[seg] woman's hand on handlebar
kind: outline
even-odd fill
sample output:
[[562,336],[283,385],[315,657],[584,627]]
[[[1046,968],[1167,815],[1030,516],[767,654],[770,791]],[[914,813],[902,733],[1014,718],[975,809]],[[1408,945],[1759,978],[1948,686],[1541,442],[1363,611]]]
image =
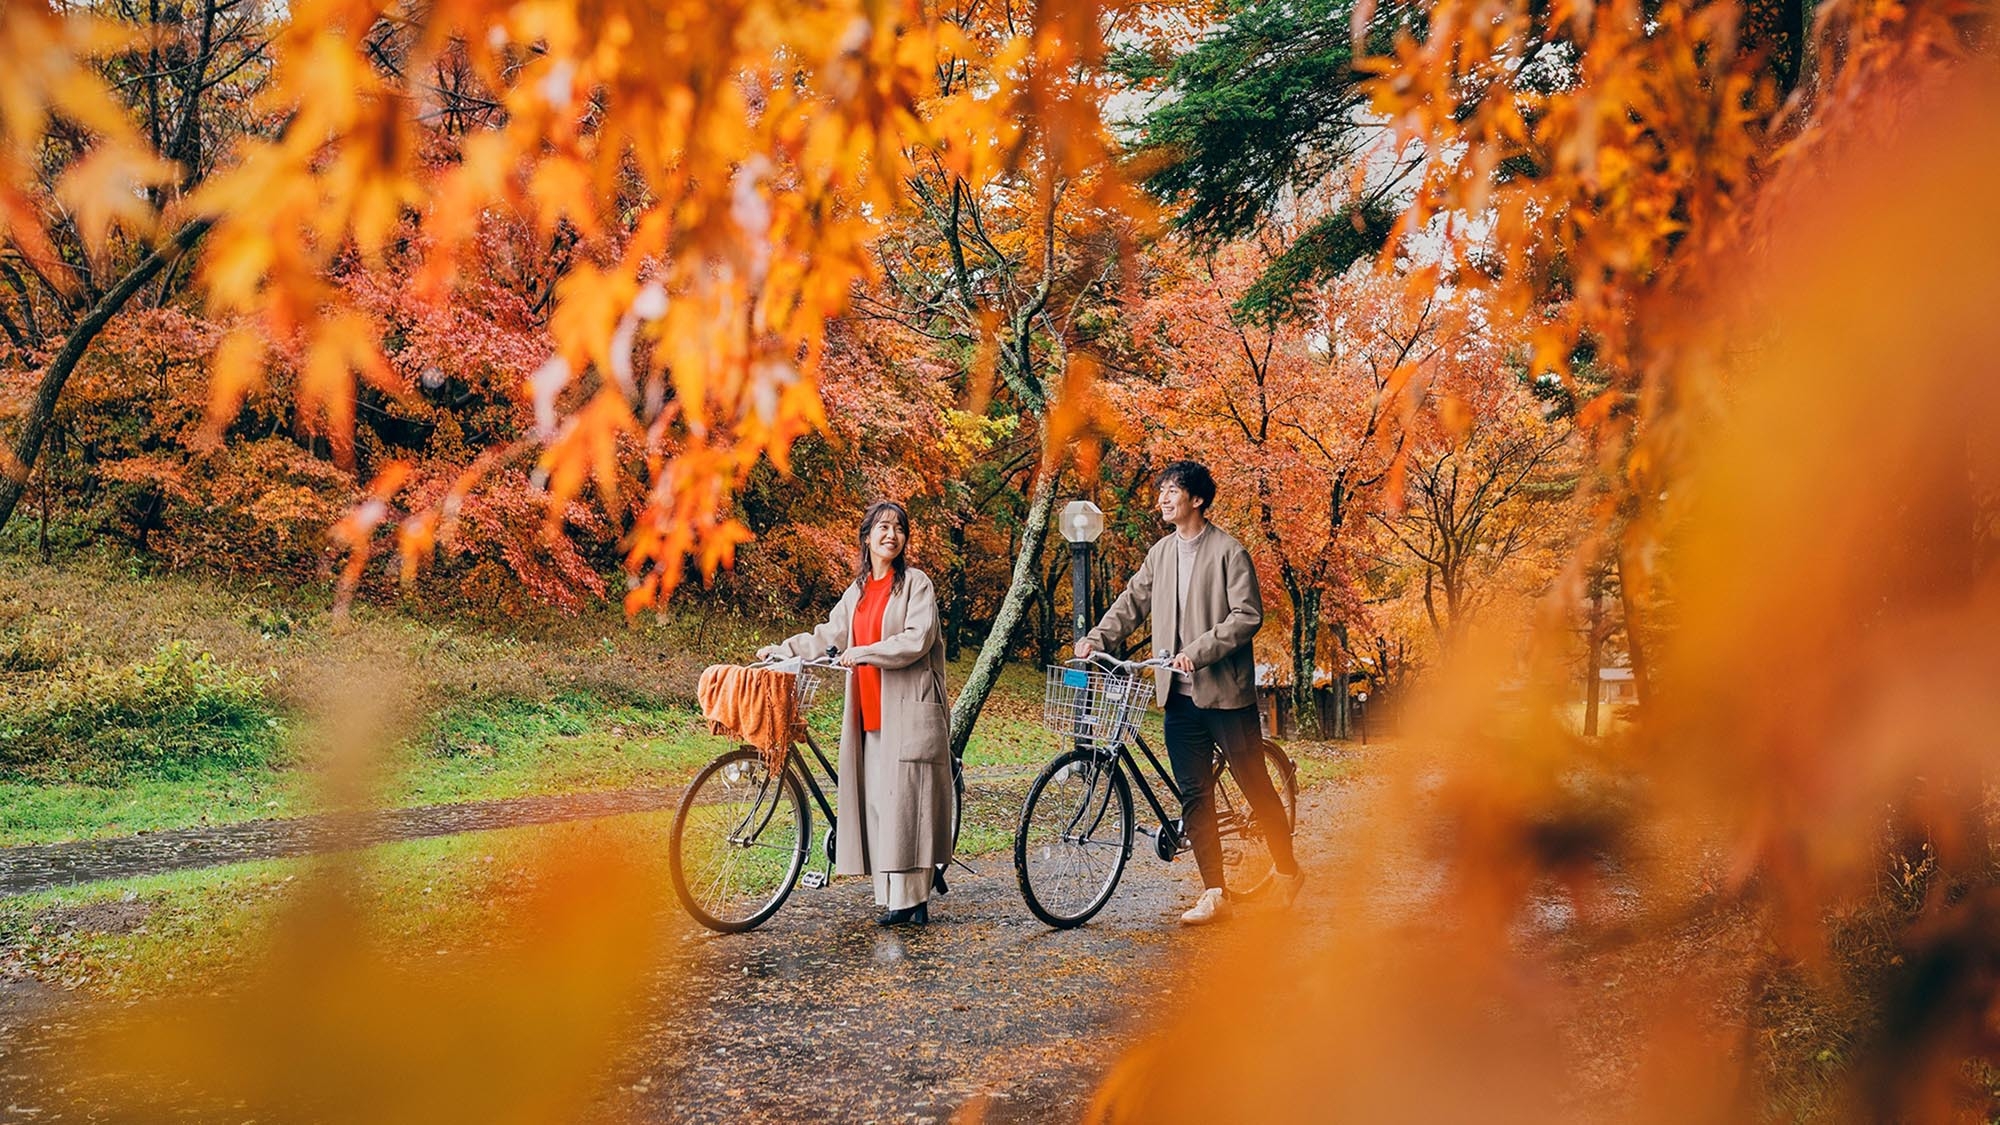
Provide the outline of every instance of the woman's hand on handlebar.
[[1172,657],[1168,662],[1168,666],[1178,673],[1184,675],[1191,675],[1194,670],[1191,658],[1183,652]]
[[756,649],[755,658],[759,661],[773,661],[789,655],[788,650],[781,644],[769,644]]
[[1080,660],[1089,658],[1097,649],[1094,643],[1089,638],[1083,638],[1076,641],[1073,648],[1074,657]]

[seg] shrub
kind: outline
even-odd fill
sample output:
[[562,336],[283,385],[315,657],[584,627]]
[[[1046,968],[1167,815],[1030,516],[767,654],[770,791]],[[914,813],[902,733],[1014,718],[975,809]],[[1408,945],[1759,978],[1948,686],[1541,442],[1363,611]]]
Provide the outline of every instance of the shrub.
[[61,640],[45,633],[32,630],[11,638],[0,636],[0,672],[42,672],[60,668],[68,655]]
[[179,780],[205,773],[235,771],[270,764],[281,741],[282,729],[256,678],[233,670],[204,653],[172,641],[147,661],[113,669],[99,667],[75,676],[45,680],[33,690],[16,692],[0,722],[0,778],[50,783],[113,784],[137,778]]

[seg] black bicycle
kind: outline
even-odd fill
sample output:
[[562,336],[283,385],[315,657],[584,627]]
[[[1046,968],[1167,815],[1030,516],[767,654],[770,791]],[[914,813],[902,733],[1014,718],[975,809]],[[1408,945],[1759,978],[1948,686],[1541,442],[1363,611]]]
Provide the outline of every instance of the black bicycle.
[[[756,928],[776,913],[797,884],[819,889],[832,881],[837,819],[830,795],[838,792],[838,773],[808,728],[801,728],[802,737],[774,756],[747,745],[721,754],[698,773],[677,807],[669,842],[670,871],[677,896],[694,919],[711,930],[735,934]],[[821,686],[839,673],[844,682],[848,669],[833,662],[831,651],[825,660],[800,662],[796,690],[801,716],[818,697]],[[807,870],[814,829],[807,793],[826,819],[820,866]],[[954,756],[953,846],[958,840],[964,794],[962,763]]]
[[[1179,795],[1170,773],[1143,740],[1138,724],[1155,694],[1142,673],[1166,674],[1168,660],[1121,661],[1098,652],[1086,660],[1048,668],[1044,724],[1075,744],[1043,768],[1029,790],[1015,841],[1015,865],[1024,900],[1036,917],[1054,928],[1072,928],[1089,920],[1110,900],[1141,831],[1153,837],[1155,853],[1166,862],[1190,847],[1179,818],[1170,816],[1138,762],[1142,756],[1166,794]],[[1267,844],[1244,796],[1218,751],[1214,763],[1214,803],[1223,858],[1225,892],[1234,900],[1253,897],[1264,889],[1274,873]],[[1285,810],[1288,831],[1295,831],[1297,787],[1295,764],[1275,742],[1262,742],[1263,761]],[[1157,830],[1136,825],[1132,789],[1135,783],[1158,822]]]

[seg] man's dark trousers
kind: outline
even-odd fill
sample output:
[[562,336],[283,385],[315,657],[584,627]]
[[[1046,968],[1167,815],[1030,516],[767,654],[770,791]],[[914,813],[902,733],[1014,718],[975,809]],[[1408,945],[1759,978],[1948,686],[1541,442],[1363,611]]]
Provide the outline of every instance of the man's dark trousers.
[[1164,734],[1172,770],[1182,801],[1184,822],[1205,887],[1223,887],[1222,864],[1213,796],[1211,765],[1216,748],[1220,745],[1231,773],[1247,799],[1269,847],[1275,869],[1287,875],[1296,871],[1290,831],[1283,807],[1266,770],[1259,719],[1255,708],[1215,709],[1197,707],[1189,697],[1178,693],[1170,696],[1165,708]]

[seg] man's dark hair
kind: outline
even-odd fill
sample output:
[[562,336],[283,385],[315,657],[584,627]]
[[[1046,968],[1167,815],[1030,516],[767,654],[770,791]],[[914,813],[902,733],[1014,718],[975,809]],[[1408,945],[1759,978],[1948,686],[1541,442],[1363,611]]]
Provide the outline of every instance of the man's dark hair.
[[1176,460],[1165,466],[1159,474],[1158,487],[1173,483],[1190,496],[1200,502],[1200,509],[1205,516],[1212,506],[1216,493],[1216,484],[1208,468],[1200,463],[1190,460]]

